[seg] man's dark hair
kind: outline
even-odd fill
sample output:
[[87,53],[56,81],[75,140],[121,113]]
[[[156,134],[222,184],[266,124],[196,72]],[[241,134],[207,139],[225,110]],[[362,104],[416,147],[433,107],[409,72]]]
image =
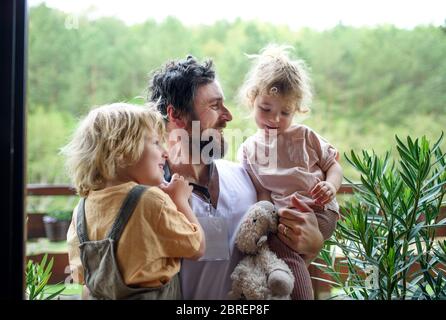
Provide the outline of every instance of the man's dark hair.
[[196,90],[201,86],[215,81],[215,73],[212,60],[207,60],[200,64],[193,56],[189,55],[183,60],[169,62],[159,70],[155,71],[149,84],[149,101],[158,102],[158,109],[166,118],[167,112],[167,107],[170,103],[175,111],[176,116],[193,115],[193,107]]

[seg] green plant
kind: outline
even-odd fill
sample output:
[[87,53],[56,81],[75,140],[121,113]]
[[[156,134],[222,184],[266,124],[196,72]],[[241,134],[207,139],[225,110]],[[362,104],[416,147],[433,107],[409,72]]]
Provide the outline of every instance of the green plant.
[[29,300],[51,300],[57,296],[66,289],[64,287],[50,294],[46,294],[47,287],[48,281],[51,277],[53,264],[54,259],[53,258],[47,263],[47,254],[45,254],[40,263],[36,263],[30,259],[28,262],[26,268],[26,272],[25,276],[26,280],[26,295]]
[[48,216],[56,220],[63,221],[71,221],[72,217],[72,210],[50,210],[52,211],[48,211],[47,216]]
[[[398,166],[390,158],[390,151],[380,158],[374,152],[370,155],[367,151],[362,151],[362,158],[352,150],[347,160],[361,175],[361,184],[354,185],[355,192],[352,200],[340,209],[343,217],[339,222],[335,233],[319,256],[326,263],[317,265],[332,277],[331,283],[343,289],[346,295],[354,299],[446,299],[446,242],[441,243],[435,238],[436,228],[445,226],[446,219],[440,220],[441,207],[445,205],[446,161],[440,146],[442,135],[432,147],[425,137],[414,141],[408,136],[405,144],[396,136],[399,157]],[[340,249],[344,257],[337,263],[335,252],[336,246]]]

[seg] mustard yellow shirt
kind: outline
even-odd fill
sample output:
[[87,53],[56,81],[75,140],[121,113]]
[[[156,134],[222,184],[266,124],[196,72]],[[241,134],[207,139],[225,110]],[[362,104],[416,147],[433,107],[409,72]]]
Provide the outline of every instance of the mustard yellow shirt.
[[[197,225],[189,222],[183,213],[179,212],[170,197],[160,189],[156,187],[152,187],[144,192],[125,228],[117,245],[117,261],[124,283],[129,286],[150,287],[157,287],[169,281],[180,269],[180,257],[191,257],[197,254],[200,247],[201,235]],[[131,182],[90,192],[85,202],[85,210],[87,229],[89,240],[100,240],[105,238],[115,220],[124,199],[136,183]],[[79,283],[84,284],[83,268],[80,259],[79,240],[76,230],[77,210],[76,206],[67,236],[68,250],[70,266],[74,280]]]

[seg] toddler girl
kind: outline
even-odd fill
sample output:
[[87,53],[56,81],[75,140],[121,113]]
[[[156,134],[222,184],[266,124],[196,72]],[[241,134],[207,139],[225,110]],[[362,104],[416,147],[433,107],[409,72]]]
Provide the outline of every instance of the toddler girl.
[[[302,125],[292,124],[293,116],[297,113],[307,113],[311,95],[309,80],[303,62],[298,60],[291,60],[286,47],[268,46],[258,55],[254,55],[255,62],[241,90],[241,96],[245,102],[253,111],[258,132],[246,140],[239,149],[239,158],[250,175],[257,192],[258,200],[268,200],[273,202],[277,208],[292,207],[291,200],[294,196],[308,205],[315,212],[323,238],[328,239],[334,231],[338,217],[339,208],[335,196],[342,183],[342,169],[338,162],[339,156],[336,149],[309,127]],[[296,279],[291,299],[313,299],[311,279],[303,257],[290,249],[273,234],[270,243],[271,249],[288,264]],[[287,219],[282,219],[278,231],[291,241],[298,241],[298,235],[293,233],[292,226],[286,225]]]

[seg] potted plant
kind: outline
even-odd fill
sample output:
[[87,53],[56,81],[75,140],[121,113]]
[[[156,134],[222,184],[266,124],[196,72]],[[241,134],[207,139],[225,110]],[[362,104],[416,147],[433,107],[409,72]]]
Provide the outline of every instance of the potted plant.
[[72,216],[72,210],[54,210],[49,212],[44,216],[43,220],[45,228],[46,235],[49,241],[62,241],[66,240],[66,237]]
[[32,212],[33,213],[27,213],[26,225],[27,235],[27,240],[41,238],[46,236],[45,229],[43,221],[44,214],[40,213],[36,213]]
[[[354,198],[341,208],[342,217],[334,234],[320,256],[324,263],[317,265],[332,277],[330,283],[344,291],[346,297],[352,299],[383,299],[387,300],[424,299],[446,299],[446,241],[441,241],[436,233],[446,225],[446,219],[442,219],[441,210],[445,206],[446,182],[446,154],[440,149],[443,134],[433,145],[424,137],[413,140],[408,136],[405,143],[397,137],[398,162],[392,161],[388,151],[383,158],[363,150],[361,155],[351,151],[350,156],[346,156],[349,163],[361,173],[361,185],[354,185],[355,191]],[[337,254],[340,250],[342,257]]]

